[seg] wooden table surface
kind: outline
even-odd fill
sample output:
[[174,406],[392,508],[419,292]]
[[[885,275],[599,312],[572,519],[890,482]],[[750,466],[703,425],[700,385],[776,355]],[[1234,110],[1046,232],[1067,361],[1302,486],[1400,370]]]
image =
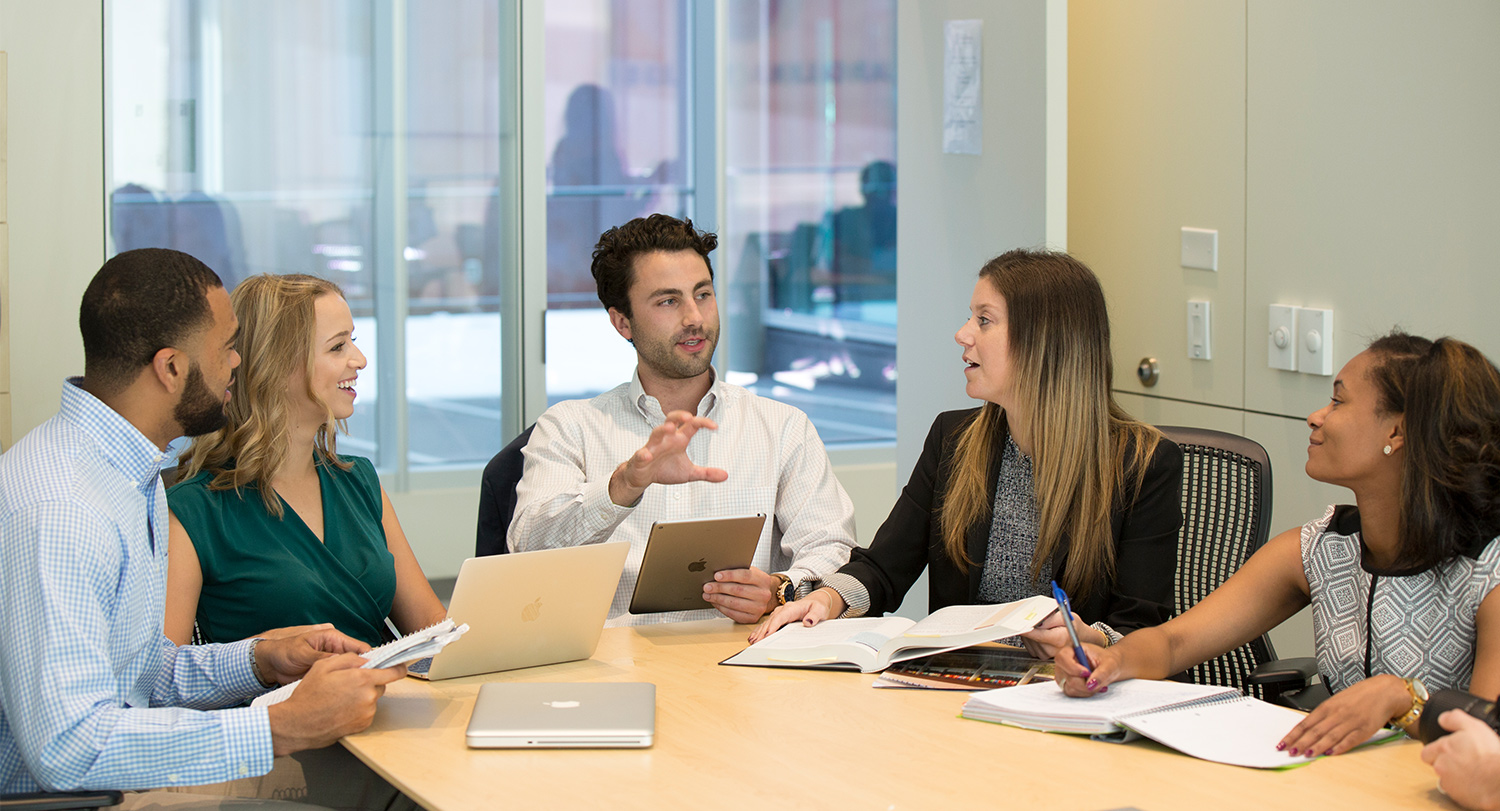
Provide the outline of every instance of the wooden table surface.
[[[344,745],[423,806],[434,811],[499,808],[803,808],[922,809],[938,807],[1072,809],[1456,809],[1436,788],[1435,775],[1419,760],[1420,744],[1410,741],[1381,745],[1287,771],[1256,770],[1201,761],[1146,741],[1119,745],[959,719],[965,692],[872,689],[873,674],[718,666],[718,662],[741,649],[749,629],[723,620],[606,630],[590,660],[430,683],[409,678],[389,686],[369,731],[343,739]],[[488,681],[648,681],[657,684],[657,732],[653,748],[632,750],[469,750],[463,736],[480,684]]]

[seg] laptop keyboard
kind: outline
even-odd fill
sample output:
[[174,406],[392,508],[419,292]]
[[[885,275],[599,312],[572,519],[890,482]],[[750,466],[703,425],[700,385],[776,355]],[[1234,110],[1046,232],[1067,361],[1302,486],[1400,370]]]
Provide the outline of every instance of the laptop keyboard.
[[424,674],[428,673],[433,661],[433,657],[426,657],[412,662],[407,665],[407,672],[413,674]]

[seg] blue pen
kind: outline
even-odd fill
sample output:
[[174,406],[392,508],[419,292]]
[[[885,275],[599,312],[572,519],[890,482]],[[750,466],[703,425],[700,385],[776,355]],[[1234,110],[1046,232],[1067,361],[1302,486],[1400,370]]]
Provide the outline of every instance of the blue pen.
[[1054,580],[1052,584],[1053,595],[1063,616],[1065,626],[1072,644],[1075,655],[1079,663],[1091,671],[1093,667],[1083,648],[1072,623],[1072,614],[1068,596]]

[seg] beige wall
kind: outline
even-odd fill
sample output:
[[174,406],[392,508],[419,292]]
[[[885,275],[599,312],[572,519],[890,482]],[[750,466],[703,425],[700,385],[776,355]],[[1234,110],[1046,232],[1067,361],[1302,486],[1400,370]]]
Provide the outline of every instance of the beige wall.
[[[1447,1],[1439,7],[1401,2],[1257,0],[1071,0],[1069,12],[1069,247],[1098,271],[1109,295],[1121,402],[1147,419],[1241,430],[1267,447],[1274,467],[1275,525],[1283,529],[1318,517],[1327,504],[1352,499],[1347,491],[1309,481],[1303,473],[1307,431],[1303,418],[1328,398],[1333,378],[1267,369],[1267,313],[1273,302],[1334,309],[1334,369],[1395,323],[1422,334],[1454,334],[1495,356],[1500,352],[1500,326],[1489,312],[1500,293],[1491,236],[1500,217],[1500,154],[1492,134],[1500,129],[1500,3]],[[1179,228],[1219,229],[1219,272],[1180,267]],[[1185,302],[1205,298],[1213,304],[1213,360],[1187,359]],[[1312,651],[1305,614],[1272,635],[1284,655]],[[1158,357],[1161,383],[1147,390],[1132,375],[1139,359]]]
[[9,352],[9,428],[16,439],[56,412],[63,376],[81,373],[82,351],[77,329],[78,302],[89,279],[102,262],[104,247],[103,195],[102,26],[98,1],[60,0],[49,3],[0,3],[0,49],[8,52],[7,151],[24,159],[8,161],[6,190],[9,239],[9,288],[2,312],[15,345]]

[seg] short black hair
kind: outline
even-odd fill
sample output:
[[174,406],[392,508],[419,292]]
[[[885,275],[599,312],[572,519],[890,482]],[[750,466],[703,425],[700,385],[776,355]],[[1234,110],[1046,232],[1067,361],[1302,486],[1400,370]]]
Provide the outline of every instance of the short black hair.
[[213,315],[206,295],[210,289],[224,286],[217,274],[201,261],[181,251],[158,248],[141,248],[120,253],[104,263],[86,289],[81,303],[79,321],[85,353],[85,379],[100,392],[118,392],[132,383],[162,348],[175,346],[187,336],[205,327]]
[[718,246],[716,234],[697,230],[690,219],[679,219],[665,214],[655,213],[607,230],[600,237],[593,252],[591,271],[596,283],[597,295],[605,307],[617,310],[628,318],[632,316],[629,295],[634,278],[634,262],[637,256],[658,251],[667,252],[693,250],[702,257],[712,280],[713,270],[708,254]]

